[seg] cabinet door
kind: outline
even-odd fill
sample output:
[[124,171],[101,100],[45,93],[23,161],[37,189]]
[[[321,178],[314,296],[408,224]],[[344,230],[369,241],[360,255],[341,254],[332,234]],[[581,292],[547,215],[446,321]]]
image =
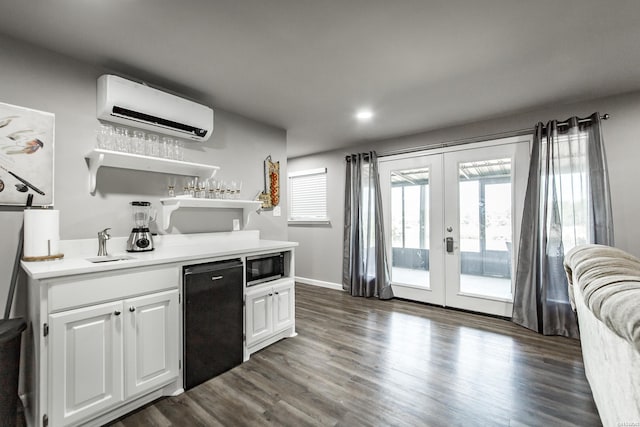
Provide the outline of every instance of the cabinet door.
[[126,399],[165,384],[178,376],[179,344],[178,328],[179,322],[178,311],[178,290],[173,290],[130,299],[124,301],[125,326],[124,327],[125,357]]
[[49,367],[50,389],[49,412],[51,425],[65,425],[74,423],[118,404],[123,400],[122,385],[122,314],[123,308],[121,301],[50,314],[49,319],[50,330],[49,339],[50,363]]
[[248,346],[263,339],[268,338],[271,334],[273,330],[272,298],[273,294],[271,288],[266,288],[247,292],[246,299],[246,342]]
[[293,325],[295,313],[295,299],[294,282],[292,281],[286,284],[275,286],[273,290],[273,321],[274,323],[273,332],[279,332]]

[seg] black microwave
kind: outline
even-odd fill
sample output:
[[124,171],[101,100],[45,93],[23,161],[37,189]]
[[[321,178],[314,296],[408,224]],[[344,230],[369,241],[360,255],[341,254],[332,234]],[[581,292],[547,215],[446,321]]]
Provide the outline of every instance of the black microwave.
[[284,276],[284,253],[273,253],[246,257],[246,285],[251,286],[280,278]]

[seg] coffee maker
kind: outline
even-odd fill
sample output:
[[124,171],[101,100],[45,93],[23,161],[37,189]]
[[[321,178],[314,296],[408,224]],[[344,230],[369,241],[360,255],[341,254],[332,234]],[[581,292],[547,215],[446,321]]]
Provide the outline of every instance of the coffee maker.
[[151,251],[154,249],[153,240],[149,228],[150,221],[155,219],[155,210],[152,210],[150,202],[142,201],[133,201],[131,203],[132,215],[134,226],[127,242],[127,252],[134,252]]

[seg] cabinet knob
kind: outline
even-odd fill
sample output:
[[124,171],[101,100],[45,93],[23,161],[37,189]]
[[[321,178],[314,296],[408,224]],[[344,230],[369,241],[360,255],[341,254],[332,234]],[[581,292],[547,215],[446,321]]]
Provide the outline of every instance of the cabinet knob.
[[136,308],[133,306],[132,305],[129,309],[130,312],[135,312]]
[[279,295],[279,292],[275,292],[275,295]]
[[272,296],[273,296],[273,293],[270,293],[267,295]]
[[121,313],[120,311],[116,310],[114,313],[115,316],[119,316]]

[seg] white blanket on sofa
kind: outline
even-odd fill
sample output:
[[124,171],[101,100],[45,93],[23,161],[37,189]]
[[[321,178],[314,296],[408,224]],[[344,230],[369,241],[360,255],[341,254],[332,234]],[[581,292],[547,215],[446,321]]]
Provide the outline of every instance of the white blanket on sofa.
[[577,309],[585,371],[604,427],[619,427],[623,425],[640,425],[640,260],[618,249],[599,245],[588,245],[574,248],[564,257],[572,305]]
[[573,286],[579,286],[582,295],[585,303],[595,316],[611,329],[614,333],[628,341],[640,352],[640,260],[629,254],[619,249],[601,245],[581,245],[570,250],[565,257],[565,266],[569,283],[569,293],[572,305],[575,310],[575,304]]

